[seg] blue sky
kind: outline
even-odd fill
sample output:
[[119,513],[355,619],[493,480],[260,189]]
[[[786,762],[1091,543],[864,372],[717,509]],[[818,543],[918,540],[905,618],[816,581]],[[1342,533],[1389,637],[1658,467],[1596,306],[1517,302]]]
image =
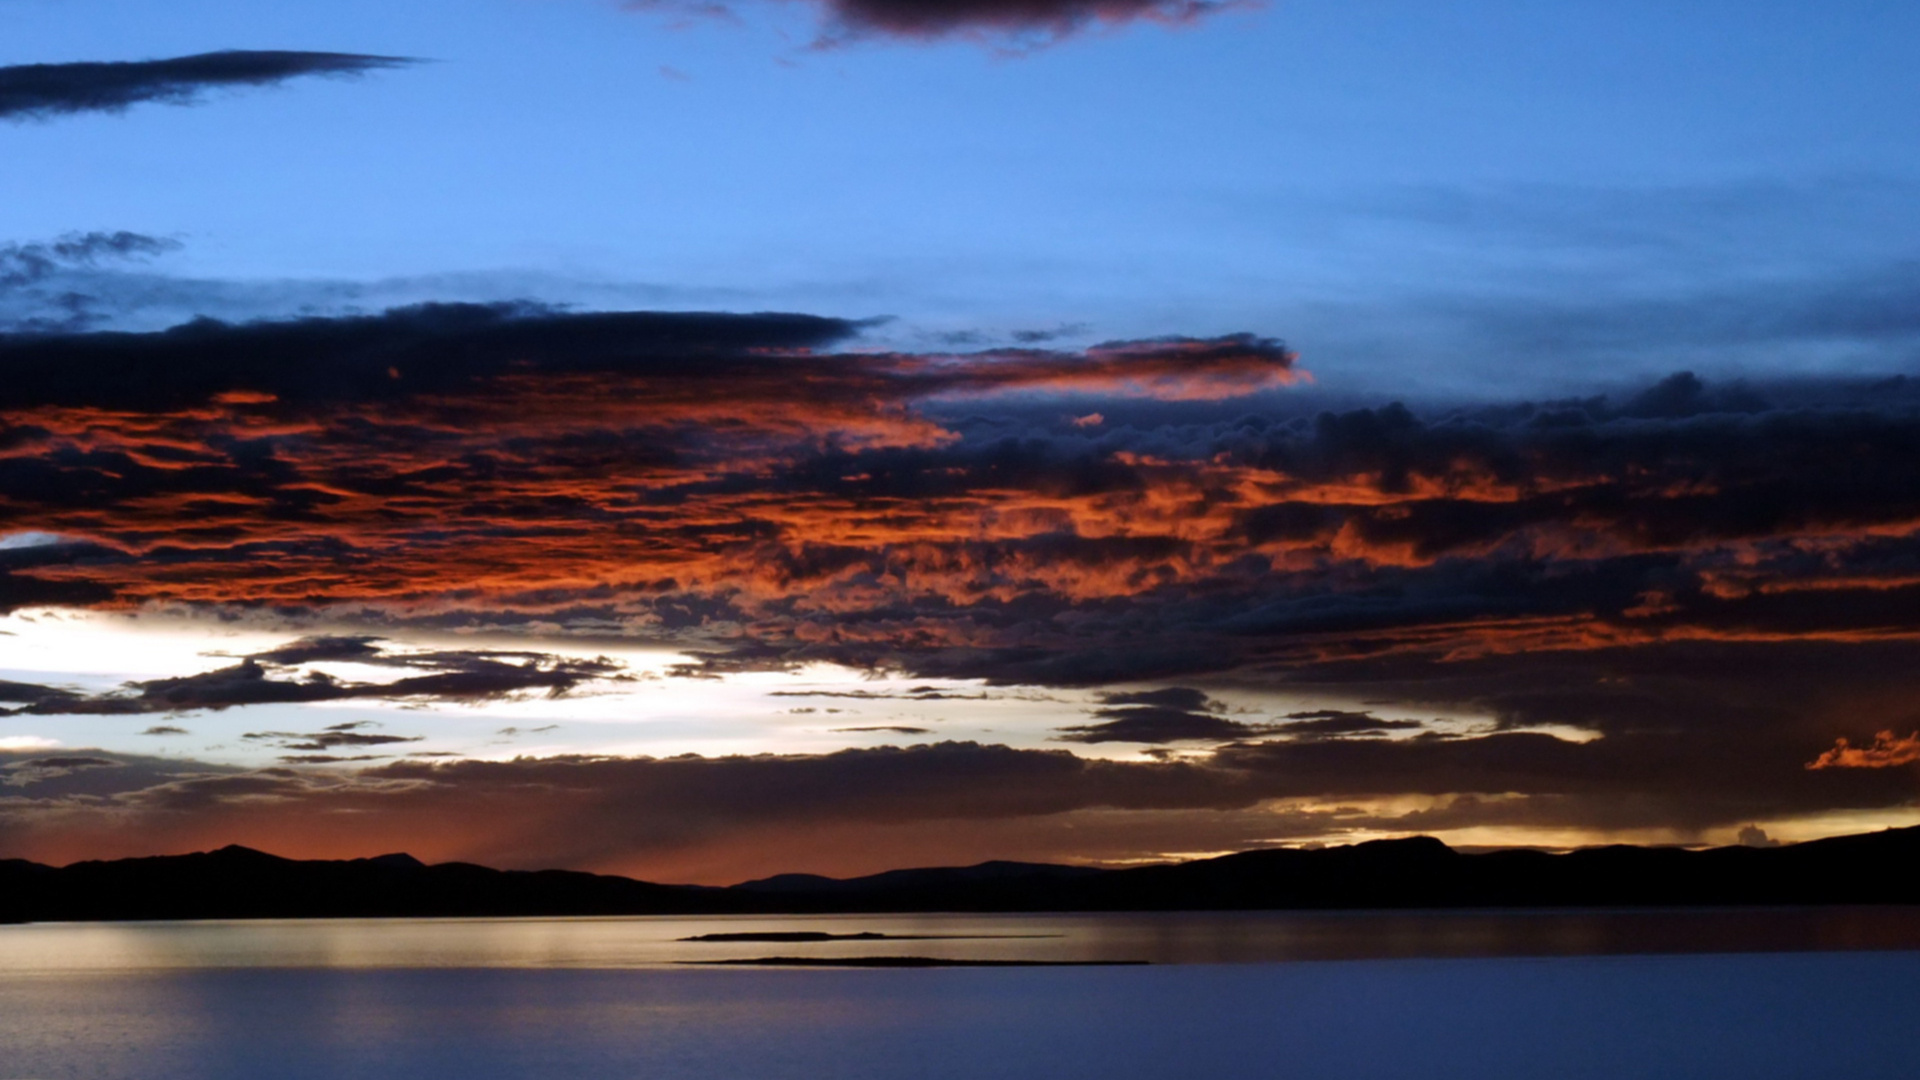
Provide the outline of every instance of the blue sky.
[[80,229],[128,229],[183,242],[126,301],[125,325],[412,301],[530,296],[587,306],[799,310],[854,317],[896,315],[877,341],[924,348],[955,335],[1066,328],[1078,339],[1247,331],[1286,337],[1325,387],[1471,393],[1487,383],[1561,389],[1673,370],[1900,370],[1916,340],[1905,328],[1754,329],[1756,319],[1862,283],[1899,293],[1915,251],[1920,13],[1898,4],[1283,2],[1216,14],[1192,26],[1100,28],[1020,57],[974,42],[862,41],[824,52],[806,49],[818,23],[808,4],[748,3],[732,21],[627,10],[607,0],[480,0],[307,4],[6,0],[0,63],[153,58],[224,48],[322,49],[429,58],[421,67],[223,95],[198,108],[158,107],[1,128],[0,237],[26,242]]

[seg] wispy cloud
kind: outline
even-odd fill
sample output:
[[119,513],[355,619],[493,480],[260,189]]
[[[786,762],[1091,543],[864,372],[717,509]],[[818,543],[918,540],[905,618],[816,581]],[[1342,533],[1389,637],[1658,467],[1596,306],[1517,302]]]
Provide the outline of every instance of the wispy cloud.
[[210,90],[269,85],[304,76],[353,76],[419,62],[408,58],[327,52],[231,50],[167,59],[121,62],[88,62],[0,66],[0,119],[39,120],[86,112],[120,112],[140,103],[193,104],[203,100]]

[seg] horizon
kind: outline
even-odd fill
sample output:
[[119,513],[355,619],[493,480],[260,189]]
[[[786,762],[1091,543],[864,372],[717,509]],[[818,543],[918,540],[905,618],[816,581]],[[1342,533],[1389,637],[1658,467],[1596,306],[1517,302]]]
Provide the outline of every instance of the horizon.
[[[1048,863],[993,858],[962,865],[917,865],[893,867],[868,874],[840,877],[792,870],[735,882],[649,881],[611,873],[598,874],[649,884],[701,888],[735,888],[783,878],[810,878],[832,881],[849,881],[904,872],[976,869],[994,865],[1116,871],[1148,867],[1178,866],[1269,852],[1319,852],[1429,840],[1455,854],[1468,856],[1513,851],[1524,851],[1553,856],[1608,849],[1709,851],[1733,848],[1767,851],[1831,840],[1849,840],[1889,833],[1920,830],[1920,826],[1889,826],[1868,832],[1837,834],[1796,841],[1780,841],[1756,836],[1730,844],[1601,844],[1563,848],[1528,846],[1457,847],[1427,834],[1410,834],[1327,844],[1316,841],[1192,855],[1184,858],[1120,863]],[[236,852],[287,862],[362,863],[401,859],[423,868],[451,865],[482,865],[456,860],[429,863],[405,851],[388,851],[377,854],[321,858],[292,857],[235,842],[202,850],[161,852],[107,859],[81,860],[53,867],[59,869],[86,864],[188,858]],[[551,872],[596,873],[561,867],[481,867],[490,870],[531,873]]]

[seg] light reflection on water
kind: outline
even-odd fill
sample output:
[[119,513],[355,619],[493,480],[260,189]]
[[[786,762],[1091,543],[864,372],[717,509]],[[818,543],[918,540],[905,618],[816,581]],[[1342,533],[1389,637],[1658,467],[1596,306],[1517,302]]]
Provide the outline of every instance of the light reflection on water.
[[[455,919],[371,919],[0,925],[0,972],[18,975],[249,968],[407,969],[434,968],[623,969],[673,967],[687,962],[776,956],[839,957],[914,955],[958,960],[1125,961],[1177,964],[1432,957],[1560,956],[1640,953],[1920,949],[1920,908],[1860,908],[1483,912],[1280,912]],[[706,934],[787,931],[886,934],[893,940],[805,942],[693,942],[682,940]]]

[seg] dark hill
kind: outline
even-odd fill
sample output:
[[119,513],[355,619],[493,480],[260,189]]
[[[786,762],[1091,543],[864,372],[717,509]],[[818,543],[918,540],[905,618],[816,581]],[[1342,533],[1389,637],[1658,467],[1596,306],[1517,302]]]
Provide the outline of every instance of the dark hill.
[[46,920],[183,919],[225,918],[607,914],[691,910],[690,901],[710,890],[652,884],[624,878],[566,871],[501,871],[460,862],[428,866],[402,853],[345,861],[292,861],[236,845],[215,852],[78,863],[58,869],[20,861],[0,862],[0,918]]
[[293,861],[236,846],[209,853],[78,863],[61,869],[18,860],[0,861],[0,921],[297,917],[585,915],[939,911],[1163,910],[1879,904],[1920,904],[1920,827],[1770,848],[1681,849],[1616,846],[1558,854],[1519,850],[1464,855],[1426,836],[1317,850],[1262,850],[1185,863],[1112,870],[996,861],[972,867],[899,870],[846,881],[793,873],[725,888],[665,885],[570,871],[501,871],[459,862],[427,866],[404,854],[343,861]]

